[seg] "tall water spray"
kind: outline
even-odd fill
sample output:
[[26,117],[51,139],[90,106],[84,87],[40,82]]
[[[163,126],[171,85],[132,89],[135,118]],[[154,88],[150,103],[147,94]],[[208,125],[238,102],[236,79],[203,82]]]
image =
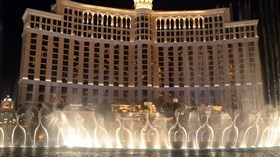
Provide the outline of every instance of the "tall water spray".
[[[228,113],[216,111],[208,107],[206,111],[193,110],[189,108],[183,112],[176,111],[172,117],[165,117],[159,114],[147,113],[135,113],[123,114],[117,113],[112,120],[105,123],[103,117],[99,116],[96,118],[94,111],[56,111],[44,117],[41,111],[30,121],[39,119],[32,125],[21,124],[20,120],[24,117],[16,115],[16,122],[11,128],[5,127],[5,123],[1,124],[0,129],[0,144],[4,147],[27,147],[31,146],[38,147],[76,147],[99,148],[139,149],[170,149],[168,148],[183,149],[214,148],[237,148],[260,147],[269,147],[280,146],[280,118],[277,110],[269,109],[259,113],[247,113],[239,111],[231,118]],[[9,131],[11,132],[11,139],[6,137]]]

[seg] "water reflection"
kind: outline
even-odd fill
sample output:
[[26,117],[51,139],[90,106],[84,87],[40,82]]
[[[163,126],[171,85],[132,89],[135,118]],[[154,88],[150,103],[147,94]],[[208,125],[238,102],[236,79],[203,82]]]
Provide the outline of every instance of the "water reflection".
[[267,148],[263,148],[229,149],[188,149],[184,150],[180,149],[124,149],[104,149],[82,148],[58,148],[50,147],[52,148],[40,147],[16,147],[12,148],[0,148],[0,155],[6,157],[54,157],[54,156],[58,157],[92,157],[90,156],[99,157],[140,157],[144,156],[153,157],[181,157],[185,156],[210,157],[216,157],[233,156],[235,157],[244,156],[267,157],[265,156],[275,157],[279,156],[279,147]]

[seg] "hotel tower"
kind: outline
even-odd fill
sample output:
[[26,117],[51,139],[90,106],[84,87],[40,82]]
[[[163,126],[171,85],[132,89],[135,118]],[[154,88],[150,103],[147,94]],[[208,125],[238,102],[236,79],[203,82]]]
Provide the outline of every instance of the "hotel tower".
[[174,98],[178,98],[180,102],[189,105],[199,105],[203,104],[220,105],[227,107],[235,107],[247,110],[261,107],[264,103],[259,53],[257,28],[258,20],[254,20],[231,22],[230,8],[222,8],[206,10],[184,11],[152,11],[152,0],[134,0],[134,9],[121,9],[83,4],[69,0],[57,0],[49,12],[31,9],[27,8],[22,18],[24,25],[22,36],[22,48],[18,103],[23,105],[30,104],[37,105],[43,103],[59,103],[63,101],[69,104],[79,104],[88,105],[101,103],[105,98],[111,103],[116,103],[121,101],[136,102],[162,100],[167,102]]

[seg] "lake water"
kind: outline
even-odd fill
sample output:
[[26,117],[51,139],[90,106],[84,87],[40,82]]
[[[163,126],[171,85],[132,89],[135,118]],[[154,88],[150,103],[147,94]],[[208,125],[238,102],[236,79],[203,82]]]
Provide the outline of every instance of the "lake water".
[[24,148],[0,148],[0,156],[3,157],[144,157],[180,157],[184,156],[197,157],[280,157],[280,147],[266,148],[248,148],[226,149],[198,149],[200,150],[192,149],[157,149],[110,149],[76,148],[37,148],[28,147]]

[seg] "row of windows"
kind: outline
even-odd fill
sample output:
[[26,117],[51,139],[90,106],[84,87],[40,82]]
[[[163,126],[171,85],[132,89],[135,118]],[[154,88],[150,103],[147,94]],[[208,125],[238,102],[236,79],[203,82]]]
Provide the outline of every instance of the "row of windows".
[[43,17],[35,16],[31,15],[30,26],[32,28],[45,30],[59,33],[63,33],[73,35],[92,38],[106,39],[110,40],[129,41],[130,41],[130,29],[126,28],[116,28],[110,27],[92,26],[81,24],[74,23],[67,21],[66,20],[63,24],[62,22],[55,19],[51,19]]
[[87,11],[83,13],[83,24],[89,25],[104,26],[112,27],[125,28],[131,28],[131,19],[128,17],[123,17],[125,18],[119,17],[108,15],[94,14],[88,11]]
[[106,26],[124,28],[131,28],[131,17],[127,16],[122,17],[124,16],[106,14],[97,12],[93,12],[89,10],[81,11],[77,11],[76,9],[73,13],[72,9],[66,8],[64,9],[64,13],[65,17],[64,20],[71,22],[71,21],[77,23],[92,25]]
[[[206,20],[204,24],[205,26],[203,30],[158,30],[156,34],[157,36],[157,42],[196,42],[211,41],[229,39],[233,39],[254,37],[257,35],[255,26],[251,26],[237,27],[226,28],[224,33],[223,25],[221,21],[210,23]],[[75,23],[66,19],[64,23],[62,28],[60,20],[52,19],[31,15],[30,27],[32,28],[41,29],[60,33],[62,32],[68,34],[80,36],[84,37],[105,39],[112,40],[126,41],[130,41],[130,29],[127,27],[123,28],[119,28],[95,26],[83,24]],[[135,40],[152,40],[152,29],[151,18],[147,16],[143,16],[143,20],[148,19],[148,21],[136,21],[135,26],[137,26],[135,31]],[[185,23],[179,23],[184,20],[177,20],[173,22],[175,28],[179,28],[184,27]],[[164,26],[167,23],[173,24],[169,21],[160,20],[164,21]],[[68,16],[64,17],[68,19]]]
[[[191,104],[196,104],[197,102],[209,104],[219,104],[223,101],[223,97],[229,92],[234,94],[236,99],[237,95],[236,90],[232,90],[228,91],[219,89],[213,90],[201,90],[195,91],[191,90],[187,92],[188,91],[159,91],[155,92],[146,90],[139,90],[141,91],[136,90],[132,91],[124,90],[112,90],[110,91],[106,89],[97,89],[77,88],[61,87],[29,84],[27,84],[27,89],[26,100],[31,102],[34,96],[34,90],[38,90],[37,100],[39,103],[60,101],[57,103],[67,103],[77,101],[76,103],[81,103],[86,106],[89,103],[94,103],[94,104],[98,103],[98,97],[101,93],[105,98],[112,94],[113,103],[121,100],[128,99],[129,93],[130,93],[135,97],[141,95],[143,100],[149,97],[155,97],[153,96],[158,95],[163,98],[171,98],[178,97],[183,99],[179,101],[184,101],[185,94],[188,94],[188,98]],[[67,97],[70,93],[71,97]],[[49,95],[48,97],[45,95]]]
[[47,30],[47,31],[51,31],[61,33],[62,29],[61,26],[62,28],[62,22],[60,20],[47,18],[38,16],[31,15],[30,18],[30,26],[31,28]]
[[130,24],[131,20],[128,17],[124,18],[117,17],[115,16],[113,17],[101,14],[94,14],[90,11],[85,11],[82,13],[77,15],[67,14],[64,15],[64,27],[63,32],[69,34],[85,37],[96,38],[114,40],[126,41],[130,41],[130,32],[129,28],[131,28]]
[[[62,83],[69,83],[68,79],[70,79],[72,84],[78,84],[82,80],[83,84],[88,84],[90,77],[90,71],[92,71],[93,77],[93,81],[94,85],[99,85],[99,72],[100,68],[104,76],[103,79],[103,84],[108,86],[109,82],[109,77],[110,69],[114,68],[113,69],[114,79],[114,85],[118,86],[120,76],[123,76],[123,85],[128,86],[129,55],[129,46],[122,46],[122,52],[121,49],[121,45],[115,45],[112,49],[110,44],[105,44],[102,46],[103,51],[101,53],[101,44],[95,43],[90,47],[90,42],[81,42],[77,40],[74,40],[73,52],[70,51],[70,39],[60,39],[63,40],[64,44],[60,46],[63,47],[61,62],[59,61],[59,39],[57,36],[53,38],[43,35],[41,44],[39,44],[41,49],[41,55],[36,58],[40,60],[39,65],[35,65],[35,54],[37,47],[36,43],[37,39],[37,34],[32,33],[33,38],[30,39],[35,43],[30,45],[30,61],[29,68],[28,72],[30,76],[29,79],[34,79],[34,75],[35,67],[40,69],[40,80],[45,81],[50,78],[46,79],[47,71],[47,64],[51,66],[51,73],[49,74],[51,77],[51,81],[56,82],[58,78],[62,78]],[[53,47],[51,56],[48,56],[48,41]],[[121,57],[123,57],[123,65],[121,68],[120,63]],[[71,71],[73,75],[69,76],[69,71]],[[100,63],[103,63],[104,67],[100,66],[99,67]],[[113,58],[113,62],[110,61],[111,56]],[[62,65],[62,67],[58,67],[58,64]],[[110,67],[113,63],[114,67]],[[51,45],[50,47],[50,53],[51,51]],[[62,72],[60,76],[59,72]],[[91,54],[92,60],[90,57]],[[79,76],[82,74],[82,77]]]
[[199,42],[208,41],[223,40],[223,30],[214,30],[216,31],[210,30],[198,30],[194,31],[190,30],[191,31],[186,30],[188,31],[157,31],[157,41],[158,43],[165,42]]
[[[219,45],[214,47],[210,45],[206,46],[200,46],[196,47],[188,46],[186,51],[181,47],[159,47],[156,58],[148,52],[154,49],[149,45],[143,44],[140,49],[135,45],[134,58],[129,57],[129,46],[114,45],[97,43],[83,42],[76,40],[72,40],[44,35],[39,37],[43,39],[38,40],[37,34],[33,33],[31,35],[28,74],[28,78],[32,80],[37,79],[44,81],[50,81],[54,82],[61,81],[62,83],[85,84],[93,83],[93,85],[116,86],[121,86],[128,87],[130,81],[134,86],[138,86],[141,80],[141,85],[148,86],[159,85],[159,87],[176,87],[174,86],[184,87],[185,83],[184,79],[188,79],[188,86],[203,86],[208,85],[213,86],[216,84],[225,84],[227,76],[232,85],[245,80],[245,66],[247,62],[250,64],[251,72],[255,74],[255,54],[254,43],[249,42],[248,51],[245,47],[245,44],[237,43],[238,48],[234,49],[233,44],[229,44],[224,48],[225,45]],[[130,80],[129,73],[134,73],[134,81]],[[152,76],[158,74],[159,77],[157,82]],[[154,62],[158,64],[158,69],[152,66]],[[245,52],[249,52],[249,57],[245,58]],[[70,49],[70,42],[74,44]],[[63,51],[58,50],[63,46]],[[129,66],[134,66],[133,71]],[[64,44],[59,45],[62,40]],[[222,50],[226,48],[226,53]],[[226,69],[223,66],[228,65]]]
[[167,42],[197,42],[212,41],[228,39],[234,39],[245,38],[256,37],[256,32],[255,26],[245,26],[247,27],[242,27],[226,28],[225,30],[225,34],[223,29],[216,29],[212,30],[207,29],[201,30],[182,30],[184,31],[179,30],[175,31],[171,31],[161,30],[157,31],[157,41],[158,43]]
[[256,37],[257,35],[256,31],[256,27],[254,26],[245,26],[241,27],[234,27],[226,28],[225,31],[226,39],[232,39],[245,38]]
[[[162,47],[158,47],[158,65],[159,87],[165,87],[166,85],[169,87],[175,87],[177,84],[180,87],[184,87],[184,78],[189,80],[188,81],[187,85],[192,86],[198,86],[202,87],[207,85],[211,86],[220,85],[225,85],[227,82],[227,78],[229,78],[231,84],[234,85],[237,83],[246,84],[245,79],[245,64],[248,62],[252,62],[252,64],[256,64],[254,59],[247,59],[244,56],[246,52],[243,43],[238,43],[238,49],[233,49],[233,44],[228,44],[226,48],[228,53],[223,53],[223,47],[227,45],[219,45],[215,46],[216,52],[214,51],[214,47],[210,45],[205,47],[199,46],[195,54],[192,47],[190,45],[187,49],[187,55],[185,58],[183,55],[182,47],[175,48],[175,52],[178,52],[178,56],[173,54],[173,47],[168,48],[168,51],[163,51]],[[251,48],[251,56],[254,56],[254,43],[250,43],[249,52]],[[255,70],[255,66],[251,64],[250,68]],[[237,57],[232,54],[238,53],[241,54]],[[228,64],[228,71],[223,67]],[[187,74],[184,73],[184,68],[187,68]],[[178,73],[174,76],[174,71],[178,70]],[[184,62],[189,66],[182,66]],[[228,63],[224,62],[228,59]],[[168,62],[168,66],[164,65]],[[235,71],[239,71],[238,75]]]
[[135,39],[138,40],[152,40],[152,23],[150,15],[140,15],[136,18],[135,27],[136,27],[135,34]]
[[[187,16],[189,17],[185,17],[163,18],[160,17],[156,19],[156,29],[159,30],[174,30],[189,29],[193,29],[197,28],[200,29],[205,28],[205,26],[206,24],[222,22],[222,16],[210,17],[194,16],[196,17]],[[211,26],[210,28],[212,28]]]

